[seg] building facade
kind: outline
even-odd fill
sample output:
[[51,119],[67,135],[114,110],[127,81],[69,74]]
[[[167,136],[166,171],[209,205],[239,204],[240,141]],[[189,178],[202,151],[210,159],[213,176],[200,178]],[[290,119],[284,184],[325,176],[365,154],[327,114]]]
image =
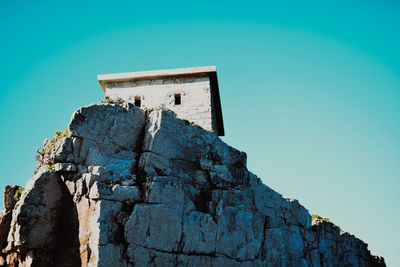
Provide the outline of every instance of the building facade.
[[187,120],[215,133],[220,136],[224,136],[224,129],[217,77],[215,65],[208,67],[202,67],[162,70],[111,74],[98,75],[98,80],[108,98],[115,99],[120,98],[141,108],[147,109],[163,107],[171,110],[175,112],[179,118]]

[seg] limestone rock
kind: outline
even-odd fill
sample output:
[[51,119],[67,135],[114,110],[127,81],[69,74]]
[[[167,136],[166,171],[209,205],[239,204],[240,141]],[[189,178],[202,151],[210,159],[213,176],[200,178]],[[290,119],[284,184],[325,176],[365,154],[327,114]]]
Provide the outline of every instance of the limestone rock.
[[342,232],[336,225],[320,220],[311,221],[309,213],[297,200],[285,198],[262,183],[260,179],[246,169],[246,154],[229,146],[214,134],[177,118],[172,113],[165,110],[143,111],[130,104],[103,104],[84,107],[73,114],[68,133],[53,141],[47,140],[39,156],[35,175],[28,183],[18,203],[14,198],[16,187],[6,187],[5,207],[0,216],[0,266],[250,266],[385,266],[383,258],[371,255],[365,243],[350,234]]
[[68,163],[56,163],[54,167],[54,169],[56,172],[61,171],[70,172],[74,172],[78,169],[77,168],[74,164]]
[[14,209],[10,228],[14,230],[8,235],[8,245],[6,250],[12,250],[16,248],[21,250],[26,248],[35,249],[45,248],[47,246],[52,245],[55,241],[56,236],[54,234],[56,228],[57,216],[59,216],[59,209],[61,206],[61,199],[62,195],[59,183],[59,179],[54,173],[44,170],[37,173],[28,183],[21,197],[21,199],[16,205]]
[[4,193],[4,208],[0,213],[0,248],[4,248],[7,244],[7,238],[10,228],[12,217],[12,212],[17,201],[14,196],[18,188],[19,187],[15,185],[13,186],[6,186]]

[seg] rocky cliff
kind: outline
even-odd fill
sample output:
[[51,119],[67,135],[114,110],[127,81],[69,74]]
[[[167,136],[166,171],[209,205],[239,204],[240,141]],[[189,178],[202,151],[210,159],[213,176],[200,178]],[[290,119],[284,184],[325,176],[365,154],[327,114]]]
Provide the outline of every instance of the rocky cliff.
[[100,104],[81,108],[73,114],[68,130],[58,133],[56,137],[46,141],[39,153],[35,174],[28,182],[19,201],[15,199],[17,187],[7,186],[5,193],[5,205],[0,218],[0,266],[286,266],[385,266],[383,258],[370,255],[366,244],[352,235],[343,232],[334,224],[318,219],[311,220],[309,213],[297,200],[285,198],[262,183],[260,179],[246,169],[246,154],[227,145],[214,134],[188,122],[176,118],[172,112],[163,110],[143,111],[129,104]]

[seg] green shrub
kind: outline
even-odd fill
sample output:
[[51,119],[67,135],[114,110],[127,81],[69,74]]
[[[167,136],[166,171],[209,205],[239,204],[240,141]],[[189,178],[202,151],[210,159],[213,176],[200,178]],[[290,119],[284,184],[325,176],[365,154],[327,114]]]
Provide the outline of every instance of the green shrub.
[[56,131],[55,133],[56,135],[50,140],[49,144],[50,148],[48,149],[52,150],[51,149],[57,142],[59,140],[64,137],[67,137],[69,135],[69,131],[68,128],[67,128],[62,131]]
[[48,156],[56,143],[61,139],[65,137],[69,136],[69,132],[68,128],[67,128],[62,131],[57,131],[55,132],[55,136],[48,141],[44,147],[41,146],[37,148],[37,152],[38,154],[36,157],[41,166],[45,165],[46,169],[52,171],[56,170],[55,169],[55,164],[53,161],[49,163],[46,159],[46,156]]
[[105,103],[110,103],[111,99],[107,96],[105,96],[105,100],[104,100],[100,98],[99,97],[99,102],[104,104]]
[[51,171],[55,171],[55,164],[56,163],[52,162],[51,163],[46,165],[46,170]]
[[114,99],[110,98],[109,96],[105,96],[105,100],[101,99],[99,99],[99,102],[105,104],[103,103],[110,104],[116,104],[120,105],[125,102],[122,98],[118,97]]
[[55,132],[55,136],[51,139],[49,141],[46,145],[45,147],[40,146],[37,150],[39,154],[43,154],[43,155],[51,151],[51,150],[57,142],[59,140],[64,137],[66,137],[69,135],[69,131],[68,128],[67,128],[62,131],[57,131]]
[[311,217],[312,221],[313,220],[316,218],[323,220],[327,222],[330,222],[330,219],[328,218],[324,218],[316,214],[312,214]]
[[22,193],[24,190],[24,188],[20,186],[19,186],[15,192],[14,197],[15,200],[18,201],[20,200]]

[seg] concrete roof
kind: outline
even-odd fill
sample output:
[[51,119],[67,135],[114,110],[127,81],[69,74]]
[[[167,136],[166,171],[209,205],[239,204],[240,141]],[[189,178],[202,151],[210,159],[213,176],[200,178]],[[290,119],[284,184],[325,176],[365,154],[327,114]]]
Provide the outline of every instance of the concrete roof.
[[147,71],[133,72],[123,73],[105,74],[97,75],[97,78],[105,93],[105,83],[110,82],[119,82],[139,80],[155,79],[160,78],[167,77],[188,76],[215,73],[217,68],[214,66],[207,66],[205,67],[201,67],[183,68],[175,69],[157,70]]

